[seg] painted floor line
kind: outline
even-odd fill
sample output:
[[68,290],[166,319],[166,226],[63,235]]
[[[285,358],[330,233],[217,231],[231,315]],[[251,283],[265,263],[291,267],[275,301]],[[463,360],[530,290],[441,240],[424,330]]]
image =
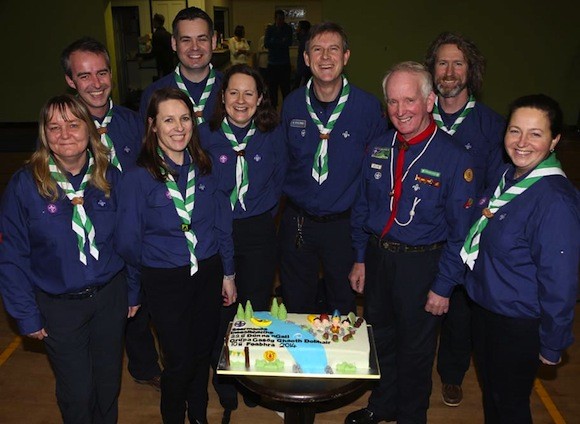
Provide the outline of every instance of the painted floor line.
[[534,384],[534,388],[540,399],[544,405],[546,409],[552,418],[555,424],[566,424],[565,420],[559,411],[539,379],[536,378]]
[[13,340],[8,346],[0,355],[0,366],[2,366],[9,358],[15,350],[19,347],[22,342],[22,338],[20,336],[16,336]]

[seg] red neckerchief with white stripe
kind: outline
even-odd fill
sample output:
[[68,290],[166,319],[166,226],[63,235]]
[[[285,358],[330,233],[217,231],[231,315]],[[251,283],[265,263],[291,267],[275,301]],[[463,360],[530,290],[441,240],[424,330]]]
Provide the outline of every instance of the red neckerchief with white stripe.
[[394,182],[394,188],[391,194],[393,197],[393,205],[391,209],[391,214],[381,234],[382,239],[389,231],[396,218],[399,200],[400,200],[402,193],[403,169],[406,151],[409,149],[409,146],[418,144],[428,139],[436,131],[437,127],[432,118],[430,118],[430,122],[426,129],[419,134],[409,140],[405,140],[401,134],[397,132],[396,139],[397,137],[399,153],[397,159]]

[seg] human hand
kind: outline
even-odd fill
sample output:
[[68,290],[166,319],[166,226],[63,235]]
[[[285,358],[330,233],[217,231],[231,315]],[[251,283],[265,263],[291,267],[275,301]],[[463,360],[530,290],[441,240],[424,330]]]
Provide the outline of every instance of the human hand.
[[348,278],[350,282],[352,289],[356,292],[362,294],[364,290],[365,280],[365,263],[354,263]]
[[135,316],[137,312],[140,307],[140,305],[135,305],[137,306],[129,306],[128,309],[128,314],[127,318],[131,318]]
[[235,284],[235,280],[232,278],[224,278],[222,284],[222,290],[223,306],[228,306],[236,302],[237,298],[237,289]]
[[48,337],[48,335],[44,328],[41,329],[35,332],[26,335],[28,337],[33,339],[42,340],[47,337]]
[[435,316],[439,316],[444,314],[448,312],[449,306],[449,298],[444,297],[437,294],[430,290],[428,294],[428,298],[425,307],[425,311],[429,312]]

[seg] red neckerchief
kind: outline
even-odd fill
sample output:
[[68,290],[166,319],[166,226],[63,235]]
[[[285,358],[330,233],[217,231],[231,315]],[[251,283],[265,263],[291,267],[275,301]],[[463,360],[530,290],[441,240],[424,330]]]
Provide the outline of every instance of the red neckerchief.
[[404,166],[405,153],[409,148],[409,146],[421,143],[433,134],[437,127],[432,118],[430,118],[430,122],[427,128],[419,134],[409,140],[405,140],[401,134],[397,132],[396,138],[398,142],[397,146],[399,150],[396,166],[394,188],[392,193],[393,197],[393,204],[390,216],[381,234],[381,239],[387,234],[395,220],[397,214],[398,204],[402,194],[403,164]]

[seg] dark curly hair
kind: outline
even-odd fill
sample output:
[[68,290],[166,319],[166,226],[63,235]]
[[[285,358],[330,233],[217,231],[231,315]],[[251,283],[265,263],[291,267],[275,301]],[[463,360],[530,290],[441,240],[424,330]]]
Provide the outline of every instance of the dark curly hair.
[[480,93],[483,83],[483,77],[485,70],[486,62],[484,57],[474,43],[460,34],[449,32],[443,32],[432,42],[427,51],[425,58],[425,65],[431,74],[434,75],[435,65],[437,58],[438,49],[443,45],[448,44],[456,45],[458,49],[462,52],[468,65],[467,85],[469,93],[477,97]]

